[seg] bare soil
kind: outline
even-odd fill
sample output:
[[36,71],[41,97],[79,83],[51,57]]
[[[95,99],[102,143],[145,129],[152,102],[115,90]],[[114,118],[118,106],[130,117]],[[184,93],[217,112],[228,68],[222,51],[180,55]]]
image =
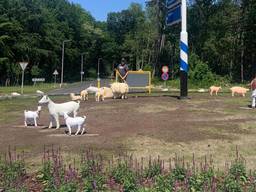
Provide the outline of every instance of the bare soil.
[[[23,115],[22,111],[20,117],[6,124],[0,124],[0,152],[5,152],[9,146],[16,147],[18,151],[24,151],[31,164],[35,166],[40,160],[44,147],[60,146],[65,153],[70,154],[78,154],[81,149],[88,148],[92,148],[106,155],[119,154],[129,152],[139,156],[160,155],[164,158],[168,158],[175,153],[183,155],[189,159],[194,152],[200,159],[204,155],[213,155],[217,164],[224,164],[227,158],[231,160],[235,147],[238,146],[241,152],[248,160],[248,165],[252,167],[255,165],[256,153],[253,149],[256,145],[256,121],[255,111],[247,108],[250,98],[244,98],[238,97],[232,98],[228,95],[216,97],[211,97],[206,94],[193,94],[192,99],[181,101],[174,97],[167,96],[157,97],[131,97],[126,100],[108,100],[98,103],[92,99],[87,102],[82,102],[80,108],[79,115],[87,115],[86,134],[79,136],[69,136],[65,134],[66,127],[61,117],[62,126],[59,130],[47,128],[49,121],[49,117],[47,108],[44,109],[41,115],[38,128],[33,127],[27,128],[23,127]],[[64,97],[53,100],[56,102],[63,102],[69,99]]]

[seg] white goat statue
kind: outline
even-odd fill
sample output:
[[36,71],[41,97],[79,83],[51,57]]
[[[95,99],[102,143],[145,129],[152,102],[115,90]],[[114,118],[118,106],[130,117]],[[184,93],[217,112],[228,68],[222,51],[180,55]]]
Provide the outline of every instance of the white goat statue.
[[49,126],[49,128],[52,128],[53,122],[53,118],[55,119],[56,123],[56,129],[60,129],[59,116],[64,116],[64,112],[66,112],[68,114],[73,113],[74,117],[77,115],[77,112],[80,106],[80,102],[76,102],[72,101],[64,103],[59,104],[55,103],[46,95],[42,97],[42,98],[39,102],[40,106],[42,104],[47,104],[48,106],[48,108],[51,118]]
[[77,133],[76,131],[75,135],[79,135],[78,134],[81,130],[82,129],[81,135],[83,135],[83,134],[85,130],[84,125],[86,117],[87,116],[81,117],[69,117],[67,113],[64,113],[64,117],[67,128],[68,126],[69,132],[70,137],[71,135],[71,129],[73,128],[77,128]]
[[29,121],[33,120],[34,121],[34,125],[35,127],[39,126],[37,124],[37,119],[39,118],[41,109],[41,105],[40,107],[39,105],[37,111],[26,111],[25,109],[24,114],[24,124],[26,128],[27,126],[27,121]]

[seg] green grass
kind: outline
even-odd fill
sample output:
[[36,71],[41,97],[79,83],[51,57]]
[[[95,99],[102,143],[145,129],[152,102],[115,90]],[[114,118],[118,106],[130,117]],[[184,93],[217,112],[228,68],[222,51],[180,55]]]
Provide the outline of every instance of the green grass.
[[[34,85],[36,86],[31,85],[27,86],[24,86],[24,94],[27,94],[36,93],[36,90],[40,90],[44,92],[47,92],[53,89],[58,88],[56,84],[56,87],[54,87],[54,84],[45,83],[41,83],[39,84]],[[21,93],[21,87],[19,86],[11,86],[9,87],[0,87],[0,95],[9,94],[13,92],[16,92]]]
[[[229,89],[234,86],[239,86],[248,88],[248,82],[243,84],[239,83],[228,83],[228,84],[224,82],[215,82],[214,85],[216,86],[220,86],[224,89],[221,91],[226,92],[230,92],[230,90]],[[180,80],[178,79],[173,79],[175,80],[170,80],[166,81],[166,85],[168,88],[179,89],[180,89]],[[191,89],[197,89],[201,88],[208,89],[208,88],[213,85],[205,85],[201,86],[198,84],[193,83],[192,81],[188,80],[188,88]],[[155,78],[152,80],[152,84],[156,86],[163,86],[164,88],[165,84],[164,81],[159,78]]]

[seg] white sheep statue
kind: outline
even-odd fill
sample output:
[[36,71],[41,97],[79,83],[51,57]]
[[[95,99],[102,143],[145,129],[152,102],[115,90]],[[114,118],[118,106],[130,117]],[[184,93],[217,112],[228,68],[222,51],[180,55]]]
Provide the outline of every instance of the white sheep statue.
[[112,83],[111,86],[112,92],[113,90],[114,99],[119,98],[123,99],[127,99],[127,95],[129,91],[129,87],[128,84],[124,83],[114,82],[116,83]]
[[94,93],[94,94],[98,92],[98,88],[94,86],[90,85],[87,89],[84,90],[87,90],[88,93]]
[[83,134],[85,130],[84,125],[86,117],[87,116],[81,117],[69,117],[67,113],[64,113],[64,117],[67,128],[68,126],[69,132],[70,137],[71,135],[71,129],[73,128],[77,128],[77,133],[76,131],[75,135],[79,135],[78,134],[81,130],[82,129],[81,135],[83,135]]
[[38,90],[35,92],[39,95],[43,96],[44,94],[44,92],[39,90]]
[[96,102],[103,101],[104,101],[104,88],[100,88],[102,89],[98,89],[98,90],[95,94],[95,98]]
[[28,126],[27,121],[32,121],[33,119],[33,124],[36,128],[38,126],[37,121],[38,117],[39,118],[41,110],[41,106],[38,106],[38,109],[35,111],[29,111],[25,110],[24,113],[24,124],[26,128]]
[[88,96],[88,91],[86,90],[82,90],[80,93],[81,99],[84,101],[88,101],[89,97]]
[[105,100],[107,98],[113,98],[113,92],[111,88],[107,87],[103,87],[100,89],[104,89],[104,96]]
[[12,92],[11,95],[13,97],[21,96],[21,94],[16,92]]
[[59,116],[64,116],[64,112],[66,112],[68,114],[73,113],[74,117],[76,117],[77,113],[78,110],[80,106],[80,102],[76,102],[72,101],[64,103],[59,104],[55,103],[46,95],[45,96],[44,95],[40,101],[39,100],[39,105],[46,104],[48,105],[48,108],[51,118],[49,126],[49,128],[52,128],[53,122],[53,118],[55,119],[56,123],[56,129],[60,129]]

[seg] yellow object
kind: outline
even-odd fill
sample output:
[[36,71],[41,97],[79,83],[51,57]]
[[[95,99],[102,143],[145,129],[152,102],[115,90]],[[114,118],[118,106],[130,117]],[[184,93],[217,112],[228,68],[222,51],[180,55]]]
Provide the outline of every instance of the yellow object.
[[97,86],[99,90],[100,88],[100,79],[97,80]]
[[[148,90],[148,93],[151,94],[152,88],[152,84],[151,71],[147,71],[139,70],[137,71],[128,71],[128,76],[127,76],[128,78],[129,74],[147,74],[148,76],[148,82],[149,82],[147,86],[139,87],[133,87],[130,85],[129,84],[129,88],[134,89],[144,89]],[[116,70],[116,82],[118,82],[118,78],[119,76],[122,80],[122,77],[119,72],[120,71]]]

